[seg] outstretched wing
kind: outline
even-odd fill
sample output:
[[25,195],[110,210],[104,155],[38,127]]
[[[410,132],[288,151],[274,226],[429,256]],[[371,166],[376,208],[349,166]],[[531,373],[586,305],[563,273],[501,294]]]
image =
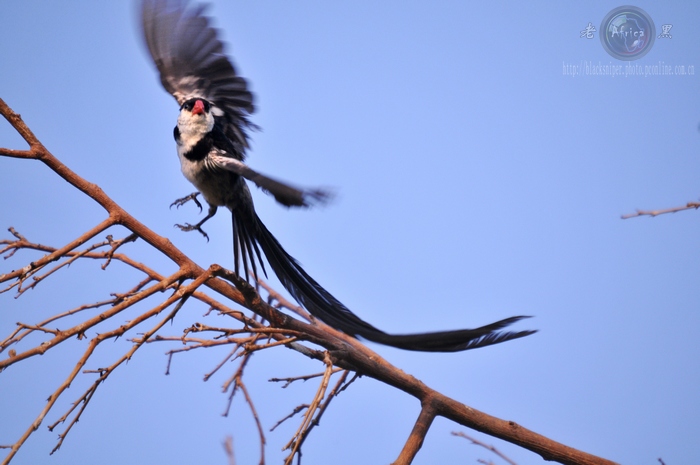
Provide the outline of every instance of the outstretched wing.
[[332,193],[326,190],[320,189],[308,189],[298,188],[293,186],[269,177],[256,171],[237,159],[226,155],[221,155],[209,154],[209,161],[217,167],[234,173],[254,183],[264,191],[272,195],[277,202],[287,207],[308,207],[314,205],[327,203],[332,197]]
[[144,39],[148,50],[160,74],[161,82],[166,91],[173,95],[180,105],[190,98],[200,97],[215,105],[214,114],[222,124],[222,128],[227,137],[238,142],[244,147],[248,146],[245,128],[256,129],[255,125],[248,120],[248,116],[254,112],[253,95],[248,89],[246,80],[238,76],[234,67],[224,52],[224,45],[218,37],[218,30],[210,26],[210,19],[203,14],[207,6],[201,5],[190,7],[187,0],[142,0],[141,14]]

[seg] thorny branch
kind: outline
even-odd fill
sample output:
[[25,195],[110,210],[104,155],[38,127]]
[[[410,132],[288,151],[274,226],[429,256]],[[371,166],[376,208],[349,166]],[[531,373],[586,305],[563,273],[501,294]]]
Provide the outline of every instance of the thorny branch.
[[[112,298],[60,311],[36,324],[20,322],[12,333],[0,341],[0,352],[7,350],[8,357],[0,361],[0,371],[70,341],[87,339],[88,332],[97,331],[69,374],[50,396],[45,406],[20,438],[6,447],[9,451],[2,464],[8,464],[33,432],[37,429],[80,372],[97,377],[67,412],[50,425],[51,429],[67,422],[55,450],[59,448],[86,408],[102,383],[149,342],[180,343],[183,347],[168,352],[168,369],[173,355],[182,351],[229,344],[233,347],[224,360],[238,360],[239,366],[223,387],[231,397],[240,389],[258,427],[262,452],[266,440],[250,394],[243,381],[244,369],[256,351],[282,347],[294,350],[325,365],[319,386],[311,402],[294,411],[304,412],[299,428],[287,445],[290,451],[287,463],[300,456],[302,444],[334,398],[360,375],[370,377],[415,397],[421,404],[420,415],[396,463],[410,463],[420,447],[435,416],[442,416],[464,426],[510,442],[539,454],[545,459],[565,464],[608,465],[613,463],[558,443],[509,421],[502,420],[466,406],[434,390],[389,363],[356,340],[312,319],[301,309],[277,294],[264,283],[258,284],[269,291],[268,302],[243,279],[218,265],[200,267],[165,238],[156,234],[118,205],[97,186],[78,176],[49,152],[17,114],[0,98],[0,112],[30,147],[26,151],[0,147],[0,156],[40,161],[64,180],[104,208],[107,217],[66,245],[55,247],[34,243],[10,227],[11,239],[0,241],[0,255],[16,260],[19,251],[41,252],[42,256],[13,271],[0,275],[1,293],[15,288],[19,297],[29,288],[38,289],[42,282],[61,272],[77,260],[100,260],[105,270],[112,261],[119,261],[145,276],[128,291],[112,294]],[[166,323],[174,320],[188,299],[199,300],[221,315],[233,318],[242,329],[213,327],[198,323],[185,328],[181,337],[158,334]],[[178,266],[175,272],[162,274],[124,254],[126,245],[140,239]],[[86,366],[102,341],[130,336],[130,348],[110,366],[89,370]],[[125,228],[129,233],[119,241],[103,233],[116,225]],[[145,306],[137,317],[126,320],[125,310]],[[256,314],[255,318],[222,302],[230,302]],[[303,321],[279,312],[283,307],[301,316]],[[340,367],[342,371],[330,392],[327,386]],[[228,442],[229,461],[233,463],[232,446]],[[164,291],[170,294],[160,300],[156,296]],[[210,291],[217,293],[219,298],[211,297]],[[223,361],[208,376],[222,367]],[[36,336],[43,341],[35,345]],[[264,451],[259,462],[264,464]],[[81,317],[76,325],[73,317]],[[348,382],[349,372],[355,373]],[[87,247],[89,241],[98,241]]]

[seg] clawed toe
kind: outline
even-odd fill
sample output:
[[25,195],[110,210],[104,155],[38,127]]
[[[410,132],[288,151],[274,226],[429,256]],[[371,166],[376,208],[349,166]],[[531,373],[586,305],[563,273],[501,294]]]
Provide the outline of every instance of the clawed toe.
[[202,229],[200,224],[192,225],[188,223],[185,223],[185,225],[175,224],[174,226],[185,232],[195,231],[195,230],[202,234],[206,239],[208,243],[209,241],[209,237],[207,233]]
[[202,205],[197,198],[200,194],[199,192],[195,192],[191,194],[182,198],[176,199],[170,206],[171,209],[174,205],[178,208],[183,205],[193,200],[201,212],[203,209]]

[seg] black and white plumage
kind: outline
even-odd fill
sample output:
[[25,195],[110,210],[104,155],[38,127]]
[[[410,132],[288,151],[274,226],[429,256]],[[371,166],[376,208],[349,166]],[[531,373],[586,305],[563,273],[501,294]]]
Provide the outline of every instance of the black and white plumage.
[[[452,352],[486,346],[529,335],[535,331],[499,332],[505,327],[526,317],[516,316],[474,329],[402,335],[390,335],[361,320],[306,273],[297,261],[287,253],[258,217],[245,178],[271,194],[281,205],[302,207],[326,200],[327,195],[324,191],[299,189],[256,172],[243,163],[248,145],[247,131],[255,127],[247,118],[254,112],[253,97],[244,79],[237,75],[235,69],[224,53],[224,46],[204,14],[205,6],[189,6],[187,0],[142,0],[142,26],[146,45],[159,71],[162,85],[180,103],[180,112],[174,132],[182,172],[209,204],[209,214],[196,225],[180,226],[185,230],[201,230],[201,225],[215,214],[219,206],[227,207],[232,214],[235,269],[237,274],[241,265],[247,279],[249,266],[257,276],[257,264],[264,268],[263,255],[287,291],[309,312],[329,325],[350,335],[408,350],[440,352]],[[190,196],[177,202],[184,203]]]

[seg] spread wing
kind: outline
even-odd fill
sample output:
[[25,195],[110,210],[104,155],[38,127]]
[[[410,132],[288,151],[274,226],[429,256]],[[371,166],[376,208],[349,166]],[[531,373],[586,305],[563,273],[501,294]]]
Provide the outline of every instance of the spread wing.
[[166,91],[173,95],[180,105],[188,99],[196,97],[202,98],[215,105],[214,114],[221,123],[226,136],[246,147],[248,139],[245,128],[256,129],[255,125],[248,120],[248,115],[254,113],[253,94],[248,90],[246,80],[238,76],[234,67],[224,52],[224,45],[218,37],[218,30],[210,26],[210,19],[203,14],[207,6],[201,5],[190,7],[187,0],[142,0],[141,10],[143,34],[147,48],[160,74],[161,82]]
[[327,203],[332,197],[332,193],[327,190],[319,189],[308,189],[298,188],[260,173],[254,170],[239,160],[224,154],[210,154],[209,161],[219,168],[235,173],[244,178],[254,183],[264,191],[274,196],[275,200],[286,207],[307,207],[314,205]]

